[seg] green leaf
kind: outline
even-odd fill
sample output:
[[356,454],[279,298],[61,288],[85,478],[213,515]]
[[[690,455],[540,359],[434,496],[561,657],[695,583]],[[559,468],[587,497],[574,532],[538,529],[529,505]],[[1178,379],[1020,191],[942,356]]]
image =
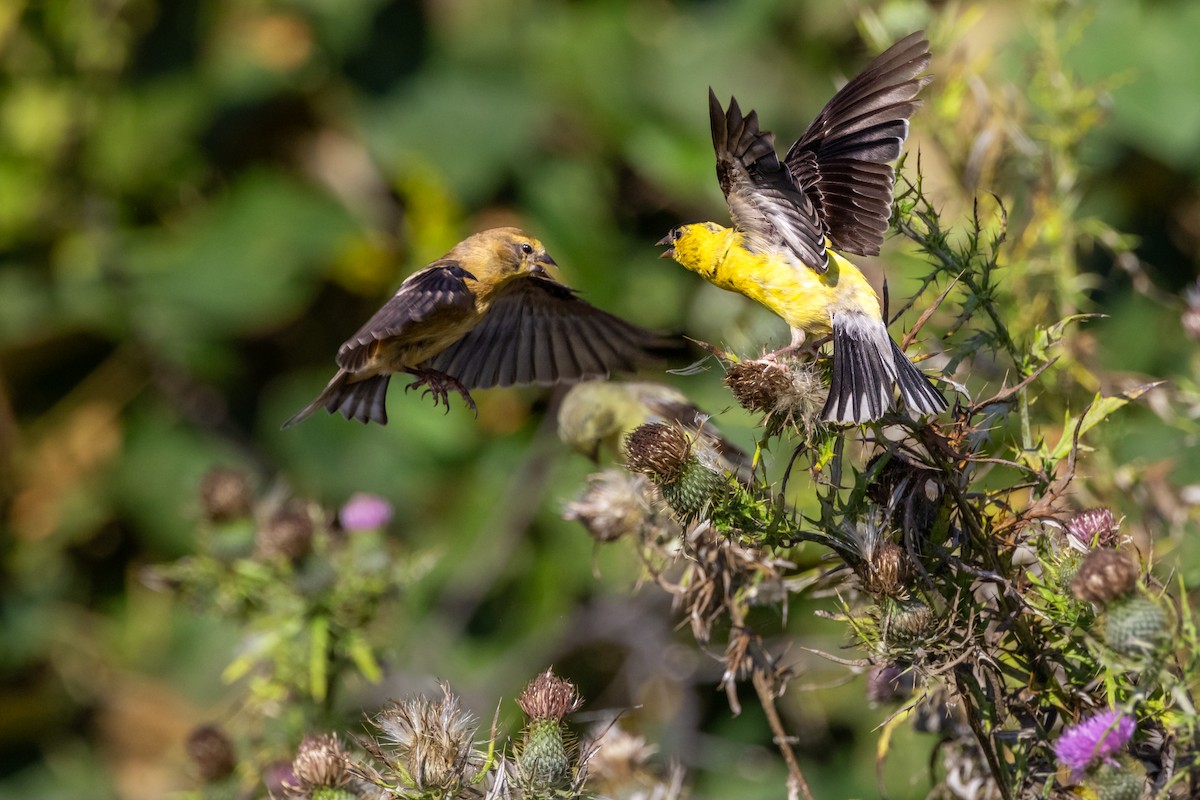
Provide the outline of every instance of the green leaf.
[[363,676],[372,683],[379,683],[382,679],[382,669],[377,660],[369,642],[360,633],[351,633],[346,645],[349,656]]
[[324,615],[318,615],[312,619],[309,628],[310,640],[309,663],[309,673],[310,691],[314,699],[319,702],[323,702],[327,696],[328,688],[328,657],[330,638],[329,618]]
[[1105,397],[1098,394],[1080,417],[1074,419],[1068,415],[1062,435],[1048,457],[1052,460],[1058,460],[1067,456],[1075,444],[1076,436],[1081,437],[1111,414],[1131,401],[1140,397],[1163,382],[1159,381],[1141,385],[1115,395]]

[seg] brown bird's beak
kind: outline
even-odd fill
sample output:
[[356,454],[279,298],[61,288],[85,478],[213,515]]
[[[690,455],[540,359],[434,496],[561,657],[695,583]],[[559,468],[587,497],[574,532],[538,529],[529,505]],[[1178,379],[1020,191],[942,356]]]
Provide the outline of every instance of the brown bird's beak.
[[551,277],[547,271],[546,267],[557,267],[557,263],[547,254],[539,256],[530,269],[530,274],[536,277],[547,278]]

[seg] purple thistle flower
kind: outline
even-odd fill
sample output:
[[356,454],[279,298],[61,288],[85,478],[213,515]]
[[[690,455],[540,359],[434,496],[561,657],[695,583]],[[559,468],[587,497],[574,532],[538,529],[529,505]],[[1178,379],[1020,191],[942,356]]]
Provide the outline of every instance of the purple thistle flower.
[[1136,726],[1134,718],[1112,709],[1096,713],[1077,724],[1066,728],[1054,744],[1054,752],[1059,761],[1078,773],[1097,761],[1114,764],[1113,755],[1123,749],[1132,737]]
[[384,528],[390,521],[393,514],[393,506],[389,501],[377,495],[366,493],[355,493],[339,510],[339,520],[343,529],[349,532],[357,532]]
[[1087,510],[1073,516],[1065,525],[1068,536],[1076,548],[1085,552],[1095,546],[1101,548],[1115,548],[1119,540],[1118,533],[1119,526],[1111,510],[1102,507]]

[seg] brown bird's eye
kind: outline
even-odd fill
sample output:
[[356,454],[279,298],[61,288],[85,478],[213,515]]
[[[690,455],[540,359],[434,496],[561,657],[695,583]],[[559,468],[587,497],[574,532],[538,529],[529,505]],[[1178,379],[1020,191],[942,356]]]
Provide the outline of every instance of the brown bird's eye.
[[533,247],[528,243],[522,243],[521,248],[522,252],[527,255],[531,255],[534,251]]

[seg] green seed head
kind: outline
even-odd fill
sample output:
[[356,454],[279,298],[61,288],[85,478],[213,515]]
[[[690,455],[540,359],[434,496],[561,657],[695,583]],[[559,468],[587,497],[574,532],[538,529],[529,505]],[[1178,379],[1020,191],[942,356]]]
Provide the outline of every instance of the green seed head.
[[928,605],[917,599],[900,599],[888,598],[883,605],[883,630],[886,641],[902,645],[914,644],[924,639],[928,633],[933,623],[933,611]]
[[1105,637],[1107,644],[1114,650],[1125,655],[1142,655],[1154,652],[1167,639],[1168,621],[1162,608],[1152,600],[1139,596],[1132,596],[1108,605]]
[[526,729],[519,750],[517,759],[524,781],[536,789],[565,789],[572,780],[573,762],[564,733],[562,724],[552,718],[532,721]]
[[677,480],[660,486],[661,493],[673,510],[681,520],[688,521],[701,517],[714,500],[728,485],[726,477],[721,473],[702,464],[693,457],[685,465]]
[[1144,777],[1122,766],[1114,766],[1110,764],[1104,764],[1092,775],[1085,782],[1085,786],[1093,790],[1098,800],[1139,800],[1145,782]]

